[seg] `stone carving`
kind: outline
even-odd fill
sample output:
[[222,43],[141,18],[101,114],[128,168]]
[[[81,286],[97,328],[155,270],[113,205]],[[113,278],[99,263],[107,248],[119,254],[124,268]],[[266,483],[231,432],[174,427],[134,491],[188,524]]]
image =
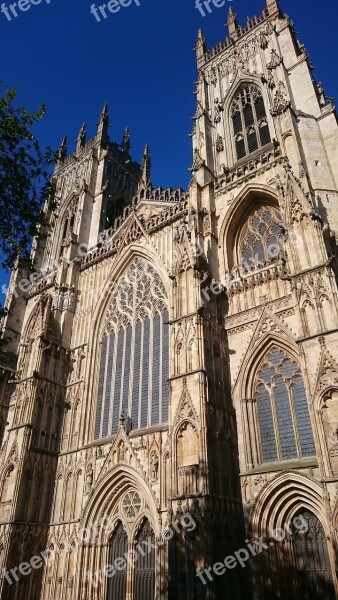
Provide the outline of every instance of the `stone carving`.
[[287,92],[285,86],[283,82],[279,82],[279,86],[278,89],[275,93],[273,105],[273,108],[271,112],[272,116],[278,116],[284,112],[290,107],[291,103],[288,97]]
[[205,162],[202,158],[198,149],[196,148],[195,147],[194,154],[194,158],[192,167],[190,169],[192,172],[197,171],[205,164]]
[[267,66],[267,68],[271,70],[276,68],[283,63],[283,59],[280,57],[275,49],[273,49],[271,53],[271,58],[270,62]]
[[93,483],[94,475],[92,466],[90,465],[87,471],[86,476],[86,494],[89,494],[91,491]]
[[330,424],[330,426],[331,430],[327,438],[328,446],[329,450],[336,449],[338,448],[338,422],[334,422]]
[[269,40],[268,35],[266,31],[262,31],[258,34],[259,44],[260,42],[260,47],[264,50],[268,47],[269,43]]
[[125,450],[125,446],[123,441],[121,441],[118,448],[118,462],[125,461],[126,452]]
[[210,83],[215,86],[217,85],[217,72],[215,67],[213,67],[212,66],[211,71]]
[[222,113],[224,109],[223,105],[219,100],[218,98],[215,98],[214,103],[214,123],[216,124],[220,122],[221,120],[221,113]]
[[224,144],[223,139],[221,135],[217,135],[216,142],[216,151],[219,153],[223,151],[224,151]]
[[158,475],[159,461],[158,457],[156,453],[153,453],[151,460],[151,477],[153,480],[157,480],[158,479]]

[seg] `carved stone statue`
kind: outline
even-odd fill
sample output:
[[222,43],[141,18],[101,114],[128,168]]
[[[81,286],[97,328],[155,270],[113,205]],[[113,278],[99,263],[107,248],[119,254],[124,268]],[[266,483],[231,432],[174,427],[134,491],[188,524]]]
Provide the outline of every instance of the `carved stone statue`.
[[92,488],[93,482],[94,477],[93,470],[92,466],[90,466],[87,472],[86,477],[86,493],[88,494],[90,493]]
[[125,459],[125,447],[123,442],[122,441],[119,445],[118,450],[118,461],[124,461]]
[[338,448],[338,422],[334,422],[330,424],[331,430],[331,431],[328,436],[327,440],[328,442],[328,446],[329,450],[330,450],[334,448]]
[[158,478],[158,474],[159,460],[157,455],[155,454],[153,454],[151,461],[151,478],[155,480],[159,479]]

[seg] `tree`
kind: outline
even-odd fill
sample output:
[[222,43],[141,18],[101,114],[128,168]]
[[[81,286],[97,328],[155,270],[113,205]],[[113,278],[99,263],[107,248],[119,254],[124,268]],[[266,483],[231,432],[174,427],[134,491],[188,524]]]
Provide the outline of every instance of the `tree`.
[[[48,215],[56,208],[54,188],[50,175],[51,167],[57,160],[58,155],[48,148],[43,151],[33,131],[34,126],[43,116],[45,112],[44,104],[34,115],[25,108],[15,106],[16,90],[11,90],[2,94],[2,85],[0,81],[0,266],[5,269],[12,269],[15,265],[21,270],[26,272],[34,269],[34,262],[31,257],[32,242],[34,238],[38,239],[45,236]],[[7,341],[0,332],[0,351]],[[6,315],[8,311],[0,304],[0,318]]]
[[[15,106],[16,90],[10,90],[0,96],[0,249],[0,265],[6,269],[11,269],[17,260],[20,267],[29,268],[33,266],[30,256],[33,237],[39,238],[44,235],[46,220],[46,213],[55,209],[55,199],[53,185],[50,179],[50,168],[57,158],[57,154],[52,152],[50,148],[43,151],[33,132],[34,124],[42,118],[45,112],[45,105],[41,106],[35,114],[31,114],[26,108]],[[42,210],[47,202],[47,211]],[[0,81],[0,93],[2,87]]]

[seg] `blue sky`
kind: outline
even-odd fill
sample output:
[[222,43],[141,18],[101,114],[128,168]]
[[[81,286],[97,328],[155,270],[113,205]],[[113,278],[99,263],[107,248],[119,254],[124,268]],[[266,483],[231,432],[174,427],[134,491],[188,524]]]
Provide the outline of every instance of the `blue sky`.
[[[190,132],[195,108],[194,85],[196,74],[194,47],[198,28],[202,26],[209,48],[226,37],[227,31],[224,26],[229,6],[233,7],[242,25],[248,17],[262,12],[266,0],[232,0],[203,18],[195,7],[195,0],[139,0],[140,6],[133,1],[132,5],[98,23],[90,11],[91,0],[48,0],[41,0],[40,5],[32,6],[28,12],[18,11],[18,16],[10,21],[0,12],[0,77],[6,89],[17,88],[19,102],[33,111],[43,102],[47,105],[47,114],[38,127],[38,136],[42,143],[56,148],[64,134],[68,135],[69,147],[72,151],[81,123],[86,121],[88,138],[95,134],[95,126],[104,101],[109,103],[111,124],[110,137],[119,142],[126,125],[130,128],[132,139],[132,155],[135,160],[140,160],[145,142],[150,144],[153,166],[153,185],[187,187],[189,180],[188,168],[192,163]],[[281,8],[294,19],[300,40],[308,47],[317,79],[323,81],[327,95],[338,97],[337,69],[338,45],[337,27],[338,9],[337,0],[328,0],[324,3],[317,0],[281,0]],[[0,271],[0,303],[3,299],[1,285],[8,278]],[[97,0],[96,5],[104,4],[103,0]],[[7,0],[8,6],[14,0]]]

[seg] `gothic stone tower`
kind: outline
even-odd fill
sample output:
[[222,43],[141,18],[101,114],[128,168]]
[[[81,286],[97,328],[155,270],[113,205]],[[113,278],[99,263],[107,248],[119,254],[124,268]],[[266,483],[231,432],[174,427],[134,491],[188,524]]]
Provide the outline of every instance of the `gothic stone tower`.
[[[150,177],[150,156],[147,146],[140,166],[131,159],[129,131],[125,132],[121,146],[108,139],[108,107],[103,109],[95,138],[86,142],[85,126],[81,129],[74,154],[68,156],[64,140],[54,175],[59,207],[50,217],[48,237],[33,249],[42,276],[25,292],[17,292],[21,274],[14,270],[7,302],[9,312],[3,326],[11,339],[3,365],[2,411],[3,437],[0,461],[0,557],[7,574],[1,581],[1,598],[36,600],[130,600],[335,598],[338,494],[338,327],[336,231],[338,227],[338,131],[334,106],[314,80],[306,49],[297,41],[292,22],[281,11],[276,0],[268,0],[264,12],[240,27],[231,9],[228,18],[229,37],[210,51],[200,30],[196,48],[198,72],[197,103],[193,132],[193,161],[189,191],[153,188]],[[224,576],[205,577],[206,586],[196,574],[243,547],[246,539],[262,539],[269,549],[249,561],[247,569],[228,569]],[[47,548],[49,560],[39,568],[13,569]],[[298,531],[294,525],[297,515],[307,522],[307,533]],[[283,533],[283,542],[276,542],[276,530]]]

